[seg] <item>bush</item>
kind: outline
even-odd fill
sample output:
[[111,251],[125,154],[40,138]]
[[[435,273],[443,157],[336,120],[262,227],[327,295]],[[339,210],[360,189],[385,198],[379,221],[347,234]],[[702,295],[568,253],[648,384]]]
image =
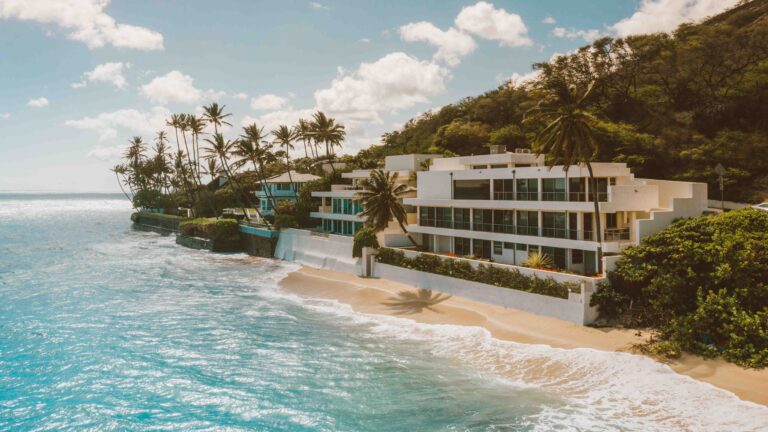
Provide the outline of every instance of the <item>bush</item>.
[[380,248],[376,235],[376,231],[370,227],[364,226],[357,231],[354,236],[353,248],[352,255],[357,258],[362,256],[362,249],[365,247]]
[[754,367],[768,366],[768,214],[750,208],[714,216],[680,220],[656,234],[643,239],[640,245],[626,249],[613,271],[607,274],[610,285],[600,286],[590,302],[599,308],[601,317],[631,325],[650,326],[658,329],[664,340],[673,341],[688,351],[709,356],[721,354],[730,361]]
[[442,258],[436,255],[422,253],[413,258],[407,258],[402,251],[386,248],[380,248],[378,257],[378,261],[382,263],[420,271],[428,272],[491,285],[561,298],[568,298],[569,291],[578,292],[580,288],[577,283],[560,283],[549,277],[544,279],[534,276],[527,276],[514,269],[508,269],[490,265],[479,265],[477,269],[473,268],[469,262],[452,258]]
[[134,208],[152,208],[168,210],[175,210],[178,206],[176,201],[173,196],[163,194],[160,190],[143,189],[138,191],[137,191],[133,198],[133,204]]
[[232,239],[239,236],[239,225],[237,221],[233,219],[199,218],[182,222],[180,225],[181,232],[186,235],[206,238],[214,240]]
[[277,229],[298,228],[298,224],[295,216],[290,214],[280,214],[274,217],[274,227]]

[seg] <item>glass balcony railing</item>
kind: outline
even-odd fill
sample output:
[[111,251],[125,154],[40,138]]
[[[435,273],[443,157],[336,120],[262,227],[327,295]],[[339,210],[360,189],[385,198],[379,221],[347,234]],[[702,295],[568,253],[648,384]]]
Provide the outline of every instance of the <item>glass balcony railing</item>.
[[604,236],[605,241],[630,241],[630,232],[629,228],[621,228],[619,229],[606,229]]
[[517,200],[526,201],[538,201],[538,192],[517,192],[516,196]]
[[542,201],[566,201],[566,193],[567,192],[564,191],[560,192],[542,192]]

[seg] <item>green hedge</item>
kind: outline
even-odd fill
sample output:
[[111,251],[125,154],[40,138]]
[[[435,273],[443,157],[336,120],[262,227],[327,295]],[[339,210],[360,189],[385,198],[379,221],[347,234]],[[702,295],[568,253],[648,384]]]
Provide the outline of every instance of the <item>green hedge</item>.
[[567,299],[569,291],[576,292],[580,290],[579,284],[571,282],[558,282],[549,277],[543,279],[536,276],[527,276],[514,269],[507,269],[489,265],[479,265],[477,269],[473,268],[468,261],[450,258],[442,258],[436,255],[428,254],[420,254],[414,258],[407,258],[402,251],[386,248],[379,249],[378,261],[382,263],[407,268],[496,286]]
[[214,240],[229,239],[234,238],[239,236],[239,225],[237,221],[233,219],[197,218],[180,223],[180,229],[183,234],[193,236],[206,238]]

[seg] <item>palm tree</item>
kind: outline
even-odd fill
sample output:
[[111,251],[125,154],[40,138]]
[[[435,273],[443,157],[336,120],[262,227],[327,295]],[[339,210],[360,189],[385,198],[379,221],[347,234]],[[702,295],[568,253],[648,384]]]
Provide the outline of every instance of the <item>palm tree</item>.
[[194,156],[196,172],[199,184],[202,184],[200,169],[200,161],[201,157],[199,151],[199,136],[204,133],[206,123],[203,117],[199,117],[192,114],[188,114],[187,117],[188,126],[192,136],[192,145]]
[[345,126],[336,123],[335,119],[327,117],[323,112],[317,111],[313,116],[313,120],[311,123],[311,135],[317,144],[322,143],[325,145],[327,159],[331,165],[332,170],[336,171],[332,161],[335,154],[333,151],[333,146],[340,146],[346,135]]
[[276,160],[276,156],[272,151],[272,143],[265,141],[266,135],[263,127],[258,127],[254,122],[242,128],[244,133],[236,143],[233,152],[234,155],[240,158],[235,163],[239,166],[243,166],[249,162],[253,165],[255,173],[268,200],[271,204],[274,212],[278,213],[276,202],[266,181],[266,166]]
[[400,227],[414,246],[419,247],[405,227],[406,213],[401,200],[409,188],[404,184],[396,182],[398,176],[397,172],[390,173],[380,169],[372,170],[370,177],[359,182],[362,190],[357,194],[363,207],[363,211],[358,215],[367,217],[366,224],[377,232],[381,231],[387,227],[392,219],[396,220]]
[[205,172],[207,174],[211,177],[211,182],[223,171],[222,167],[218,164],[218,159],[214,158],[207,158],[207,168]]
[[[296,128],[298,134],[298,138],[302,140],[304,146],[305,156],[306,158],[310,158],[307,150],[308,146],[308,141],[311,141],[311,126],[309,122],[304,119],[299,119]],[[310,151],[314,147],[310,145]],[[313,157],[316,158],[313,150]]]
[[223,124],[231,126],[231,124],[224,120],[226,118],[232,115],[230,114],[224,114],[225,105],[220,106],[214,102],[207,106],[203,106],[204,112],[202,118],[207,122],[214,125],[215,133],[217,135],[219,131],[218,128]]
[[228,177],[228,179],[234,186],[241,202],[241,208],[244,216],[248,219],[248,215],[245,209],[247,202],[243,203],[243,199],[245,195],[243,190],[238,183],[234,176],[234,173],[228,161],[229,156],[235,144],[235,143],[230,140],[225,140],[221,133],[215,133],[211,139],[204,139],[211,145],[206,150],[208,154],[207,158],[218,158],[221,162],[223,168]]
[[182,122],[181,115],[177,114],[172,114],[170,118],[166,121],[166,125],[174,128],[176,139],[177,151],[180,151],[180,143],[178,133],[179,128]]
[[563,79],[554,79],[545,84],[546,97],[531,112],[532,116],[528,119],[541,119],[550,123],[536,135],[533,145],[537,155],[548,154],[547,165],[552,166],[561,161],[566,171],[572,164],[585,164],[588,170],[594,207],[595,228],[597,236],[597,272],[602,274],[602,239],[598,189],[591,162],[598,152],[599,146],[591,128],[597,119],[586,110],[587,100],[596,82],[592,81],[581,95],[575,85],[568,85]]
[[[119,188],[120,186],[121,191],[130,202],[132,199],[126,192],[123,186],[124,179],[123,181],[119,176],[126,176],[127,170],[125,166],[121,164],[116,164],[111,170],[115,175],[118,182]],[[133,191],[130,192],[133,193]]]
[[[284,149],[287,170],[291,189],[295,192],[291,174],[290,157],[289,152],[294,149],[292,142],[297,139],[298,135],[297,129],[289,127],[285,125],[281,125],[276,129],[271,131],[271,134],[275,137],[274,142]],[[296,193],[293,197],[297,200]]]

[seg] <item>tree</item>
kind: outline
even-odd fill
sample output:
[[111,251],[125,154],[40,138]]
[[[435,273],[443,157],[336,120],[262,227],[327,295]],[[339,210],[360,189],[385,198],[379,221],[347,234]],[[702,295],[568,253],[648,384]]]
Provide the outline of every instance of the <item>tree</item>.
[[[277,129],[270,131],[274,137],[274,141],[278,146],[283,147],[285,155],[286,165],[291,189],[295,191],[291,174],[290,155],[290,151],[294,149],[292,142],[297,139],[298,135],[297,129],[289,127],[285,125],[280,125]],[[298,198],[295,195],[294,198]]]
[[597,235],[597,273],[602,273],[602,239],[598,189],[591,162],[600,148],[591,129],[597,119],[586,110],[586,101],[594,86],[594,82],[590,83],[585,92],[579,92],[575,85],[568,85],[563,79],[553,79],[544,84],[544,98],[531,112],[530,120],[543,119],[550,123],[535,136],[534,149],[537,155],[546,154],[549,167],[561,161],[566,171],[571,165],[582,163],[587,166],[590,178],[590,191],[592,195],[594,207],[595,230]]
[[346,135],[345,126],[336,123],[335,119],[327,117],[323,112],[317,111],[313,116],[313,120],[311,123],[311,135],[317,144],[323,143],[325,146],[327,159],[331,166],[332,170],[335,171],[333,164],[333,159],[335,155],[333,147],[338,146],[340,147]]
[[194,156],[196,175],[199,183],[202,185],[200,161],[201,157],[199,149],[199,136],[204,133],[204,131],[206,124],[204,118],[189,114],[187,117],[187,124],[192,136],[192,145]]
[[248,215],[244,207],[249,203],[246,201],[244,202],[246,195],[238,183],[228,161],[230,153],[234,147],[234,143],[230,140],[225,140],[221,133],[215,133],[211,139],[208,138],[204,140],[209,143],[210,147],[206,149],[209,158],[218,158],[221,162],[222,166],[226,173],[229,181],[237,190],[239,199],[244,217],[248,218]]
[[242,128],[244,133],[239,140],[236,141],[233,155],[240,158],[235,162],[238,167],[247,164],[249,161],[253,166],[258,180],[262,188],[276,213],[278,213],[276,202],[267,183],[266,166],[274,161],[276,157],[272,151],[272,144],[265,140],[264,128],[252,123]]
[[392,219],[396,220],[400,227],[414,246],[419,247],[405,227],[406,213],[402,203],[403,196],[408,192],[408,187],[404,184],[396,182],[398,174],[377,169],[372,171],[370,177],[359,182],[361,189],[358,195],[364,210],[359,214],[367,218],[366,225],[378,232],[386,228]]
[[114,173],[117,180],[120,188],[125,197],[130,201],[132,201],[131,197],[127,194],[123,186],[124,180],[119,177],[121,176],[125,176],[127,172],[125,165],[117,164],[110,170]]
[[231,116],[231,113],[224,114],[225,105],[220,106],[214,102],[207,106],[203,106],[204,114],[203,112],[202,118],[209,123],[214,125],[215,134],[218,134],[219,130],[218,129],[223,125],[227,125],[232,126],[225,119]]
[[307,120],[303,119],[299,119],[296,128],[298,135],[298,139],[301,139],[304,145],[305,157],[309,159],[308,149],[308,145],[313,158],[317,157],[314,151],[313,152],[314,147],[311,143],[311,125]]

